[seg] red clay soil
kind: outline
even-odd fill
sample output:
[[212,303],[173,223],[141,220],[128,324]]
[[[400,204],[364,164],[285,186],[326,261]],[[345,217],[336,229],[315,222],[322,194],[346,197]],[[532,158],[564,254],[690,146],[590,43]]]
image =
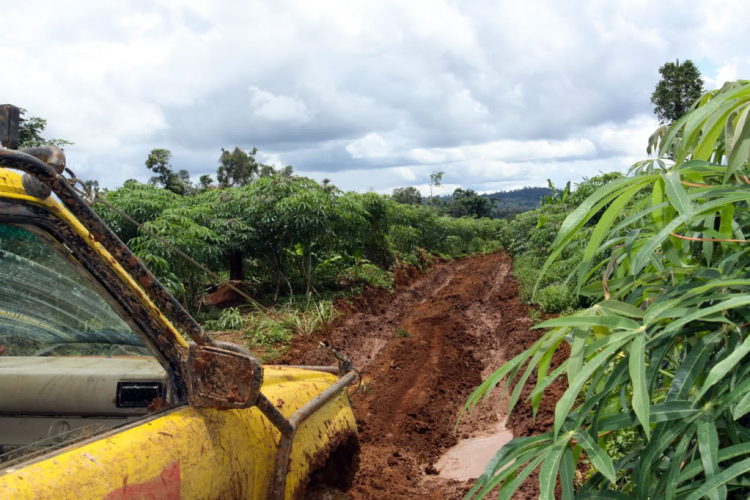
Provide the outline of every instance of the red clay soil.
[[[335,347],[351,356],[363,375],[362,389],[352,398],[359,429],[361,446],[360,467],[348,495],[354,500],[461,499],[472,483],[446,479],[439,476],[434,464],[446,451],[463,439],[488,433],[503,415],[506,402],[499,400],[499,391],[459,426],[457,436],[452,430],[469,393],[489,374],[537,340],[542,332],[532,329],[527,306],[518,301],[518,286],[511,274],[511,258],[505,254],[494,254],[440,264],[426,276],[414,270],[402,271],[396,278],[397,290],[394,294],[382,289],[371,289],[352,302],[340,302],[337,306],[347,314],[331,328],[330,337]],[[547,390],[535,422],[529,404],[518,404],[507,426],[516,437],[547,431],[553,420],[554,406],[566,387],[561,380]],[[317,348],[317,342],[328,337],[324,332],[312,338],[297,338],[279,364],[332,364],[329,354]],[[513,499],[538,498],[538,481],[535,473],[522,486]],[[553,360],[553,368],[564,360],[567,352],[561,351]],[[523,402],[535,381],[533,375],[522,397]]]

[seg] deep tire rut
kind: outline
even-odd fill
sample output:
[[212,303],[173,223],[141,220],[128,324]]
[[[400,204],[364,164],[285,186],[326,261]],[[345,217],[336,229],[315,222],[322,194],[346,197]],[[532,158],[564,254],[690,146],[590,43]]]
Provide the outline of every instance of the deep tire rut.
[[[430,273],[402,286],[393,294],[383,290],[368,290],[352,304],[338,303],[348,314],[330,330],[331,339],[336,347],[351,356],[363,375],[362,387],[352,400],[360,431],[361,453],[360,469],[348,494],[356,500],[407,499],[459,499],[472,483],[441,479],[434,466],[442,454],[461,439],[482,435],[504,418],[506,406],[497,393],[459,426],[457,435],[453,432],[457,417],[469,394],[488,375],[539,337],[527,316],[528,308],[518,301],[517,284],[510,274],[511,260],[506,254],[493,254],[441,264]],[[315,339],[297,339],[280,362],[294,364],[332,364],[327,354],[316,348],[316,342],[328,336],[321,332]],[[527,418],[511,419],[510,428],[520,436],[549,424],[549,405],[544,406],[535,423],[528,425]],[[533,498],[535,487],[531,485],[514,498]],[[552,387],[553,395],[560,391],[561,387]],[[399,336],[398,331],[407,331],[409,336]],[[519,409],[526,416],[526,407]]]

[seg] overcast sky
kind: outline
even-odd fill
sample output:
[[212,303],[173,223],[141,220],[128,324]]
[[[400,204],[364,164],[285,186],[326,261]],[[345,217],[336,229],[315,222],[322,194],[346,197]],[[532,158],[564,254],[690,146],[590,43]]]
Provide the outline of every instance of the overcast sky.
[[297,172],[320,180],[327,177],[344,190],[389,192],[395,187],[415,185],[426,195],[430,171],[445,170],[443,194],[460,186],[484,192],[545,184],[548,177],[559,183],[626,167],[645,156],[647,138],[657,125],[649,99],[665,61],[692,59],[704,74],[709,89],[730,79],[750,77],[746,23],[750,16],[748,1],[482,1],[355,0],[333,1],[116,1],[80,0],[76,2],[0,0],[0,62],[0,101],[16,104],[50,121],[46,135],[76,142],[66,150],[70,167],[82,178],[97,178],[104,187],[116,187],[130,177],[145,181],[151,176],[143,163],[151,148],[170,148],[175,169],[187,169],[193,177],[216,171],[220,148],[258,148],[261,161],[280,165],[292,164]]

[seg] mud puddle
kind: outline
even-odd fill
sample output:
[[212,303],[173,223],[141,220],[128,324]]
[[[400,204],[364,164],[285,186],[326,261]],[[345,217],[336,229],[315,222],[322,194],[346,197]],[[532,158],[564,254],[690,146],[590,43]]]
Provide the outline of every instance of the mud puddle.
[[[492,254],[441,264],[425,276],[411,269],[399,278],[397,292],[393,293],[380,289],[369,290],[351,303],[342,302],[336,305],[347,314],[331,329],[330,336],[335,346],[352,357],[367,382],[353,398],[361,445],[360,468],[347,495],[356,500],[460,499],[480,474],[489,458],[510,438],[546,430],[552,422],[555,402],[566,388],[561,384],[552,384],[534,421],[530,407],[520,403],[505,429],[501,423],[505,418],[506,404],[495,393],[471,415],[464,418],[454,434],[457,417],[469,394],[485,377],[537,340],[541,332],[532,329],[527,307],[519,302],[517,284],[510,274],[512,260],[505,254]],[[297,338],[280,362],[291,364],[331,364],[328,354],[316,348],[319,338]],[[534,473],[514,498],[523,499],[538,497],[537,480]],[[553,368],[564,359],[566,352],[552,362]],[[525,401],[530,389],[526,389],[520,399]],[[532,376],[528,383],[532,388],[536,378]]]
[[470,438],[462,440],[455,446],[447,450],[436,463],[435,467],[441,478],[465,481],[478,478],[482,473],[486,465],[495,455],[500,448],[509,441],[513,439],[513,434],[502,423],[497,425],[496,432],[490,435]]

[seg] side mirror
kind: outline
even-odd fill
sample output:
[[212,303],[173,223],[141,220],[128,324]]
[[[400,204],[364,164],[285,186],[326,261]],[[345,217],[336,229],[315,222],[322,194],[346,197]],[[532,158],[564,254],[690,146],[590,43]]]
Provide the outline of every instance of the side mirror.
[[188,391],[188,401],[191,406],[224,409],[240,409],[254,406],[260,393],[263,376],[262,366],[250,352],[240,346],[226,342],[216,342],[217,346],[199,346],[191,342],[185,372]]

